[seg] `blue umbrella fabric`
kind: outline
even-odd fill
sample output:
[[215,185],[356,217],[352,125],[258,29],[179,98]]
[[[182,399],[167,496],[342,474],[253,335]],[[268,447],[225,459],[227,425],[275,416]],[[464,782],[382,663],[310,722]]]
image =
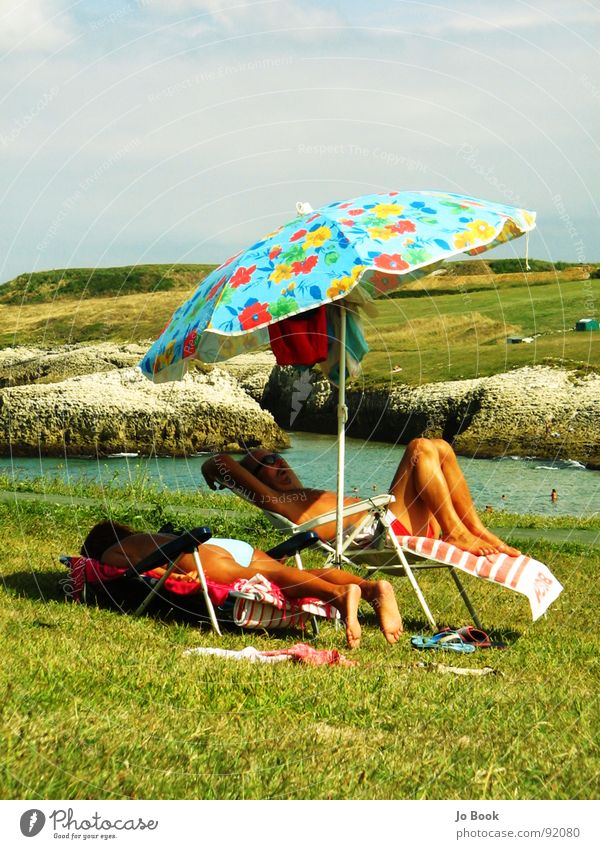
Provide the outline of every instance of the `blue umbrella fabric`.
[[204,362],[218,362],[269,343],[268,327],[282,320],[339,300],[358,307],[410,280],[429,274],[446,260],[463,253],[476,255],[531,231],[535,226],[535,212],[462,195],[442,192],[392,191],[334,203],[316,210],[306,211],[223,263],[203,280],[193,295],[178,309],[140,364],[143,373],[157,384],[181,378],[194,358]]

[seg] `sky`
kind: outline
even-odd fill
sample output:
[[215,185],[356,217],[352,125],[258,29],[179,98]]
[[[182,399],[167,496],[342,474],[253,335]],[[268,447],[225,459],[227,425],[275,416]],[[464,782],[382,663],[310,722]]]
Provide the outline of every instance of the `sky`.
[[[600,263],[600,61],[600,0],[507,0],[499,5],[460,0],[432,3],[404,0],[107,0],[0,0],[0,282],[33,270],[149,263],[219,262],[293,216],[299,200],[319,205],[376,191],[419,189],[449,190],[536,210],[539,223],[530,240],[530,257]],[[495,251],[494,256],[523,255],[523,239]]]

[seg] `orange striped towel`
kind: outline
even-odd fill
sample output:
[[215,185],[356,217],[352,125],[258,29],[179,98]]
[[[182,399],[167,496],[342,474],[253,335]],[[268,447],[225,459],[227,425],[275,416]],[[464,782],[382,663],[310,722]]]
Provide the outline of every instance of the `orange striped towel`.
[[302,628],[315,615],[331,619],[339,618],[339,612],[331,605],[312,598],[290,600],[285,597],[281,590],[259,573],[248,579],[239,579],[233,586],[233,590],[254,596],[250,598],[236,598],[233,611],[234,622],[240,627],[249,628],[263,628],[268,629],[294,627]]
[[537,620],[560,594],[564,588],[544,564],[526,555],[512,557],[502,553],[485,556],[478,556],[462,550],[441,540],[422,537],[403,536],[397,538],[401,546],[425,558],[449,564],[467,573],[523,594],[529,599],[533,621]]

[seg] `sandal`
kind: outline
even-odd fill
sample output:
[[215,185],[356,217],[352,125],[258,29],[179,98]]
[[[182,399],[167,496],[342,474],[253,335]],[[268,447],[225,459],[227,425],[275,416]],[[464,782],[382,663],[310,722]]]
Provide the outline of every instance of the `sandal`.
[[492,641],[486,632],[469,625],[456,629],[445,628],[442,632],[448,633],[458,634],[465,643],[473,645],[478,648],[495,648],[502,649],[507,648],[506,644],[499,642]]
[[471,653],[475,651],[475,645],[465,642],[459,633],[448,629],[448,630],[440,632],[431,637],[415,636],[411,638],[411,643],[414,648],[421,649],[435,649],[465,653]]

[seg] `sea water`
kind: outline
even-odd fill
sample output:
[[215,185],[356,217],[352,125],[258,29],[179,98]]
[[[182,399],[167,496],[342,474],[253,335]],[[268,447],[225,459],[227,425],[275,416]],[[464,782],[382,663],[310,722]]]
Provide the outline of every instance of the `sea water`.
[[[492,460],[472,459],[458,457],[478,509],[482,510],[489,504],[493,509],[521,513],[583,516],[600,515],[600,472],[587,470],[577,461],[507,457]],[[45,458],[0,458],[0,474],[9,475],[15,480],[41,476],[61,479],[67,482],[89,481],[96,483],[121,485],[133,482],[148,481],[165,490],[190,492],[208,490],[201,473],[201,467],[207,455],[192,456],[185,458],[140,458],[130,455],[110,458],[69,459]],[[346,439],[345,494],[365,497],[377,492],[386,492],[403,453],[403,446],[356,439]],[[336,489],[337,443],[335,437],[302,433],[291,433],[292,447],[284,453],[286,459],[295,470],[305,486]],[[550,493],[553,488],[558,491],[558,502],[552,503]]]

